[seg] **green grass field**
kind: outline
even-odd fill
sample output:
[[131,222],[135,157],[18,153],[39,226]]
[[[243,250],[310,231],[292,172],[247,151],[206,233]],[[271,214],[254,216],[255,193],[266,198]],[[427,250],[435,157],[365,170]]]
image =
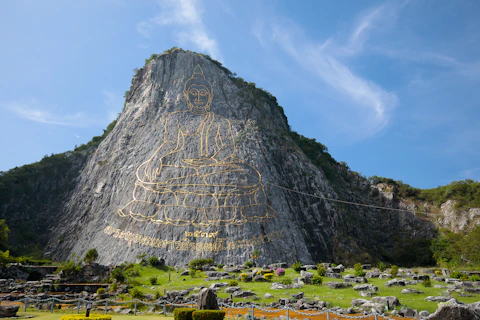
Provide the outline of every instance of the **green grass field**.
[[[59,320],[61,316],[67,314],[63,312],[61,313],[57,312],[53,313],[47,312],[18,312],[17,315],[21,318],[29,318],[33,317],[37,320]],[[132,320],[136,319],[145,320],[153,319],[160,320],[173,320],[173,317],[166,317],[162,315],[136,315],[138,316],[130,315],[122,315],[114,314],[111,319],[118,320]]]
[[[238,285],[244,291],[249,290],[256,293],[260,300],[247,299],[241,298],[235,298],[233,302],[250,301],[259,304],[263,304],[273,302],[283,297],[290,298],[290,295],[295,293],[304,292],[304,298],[310,300],[319,300],[329,302],[334,306],[347,307],[351,306],[351,300],[355,298],[362,298],[359,292],[353,290],[353,288],[339,289],[331,289],[325,285],[318,286],[312,285],[305,285],[302,289],[270,290],[271,283],[257,283],[253,282],[247,283],[238,281]],[[190,276],[179,276],[180,272],[170,271],[170,282],[168,272],[162,271],[148,265],[147,267],[139,267],[140,277],[129,278],[129,283],[144,293],[153,294],[158,291],[162,296],[165,290],[170,291],[188,289],[203,286],[207,287],[216,282],[228,282],[231,280],[223,280],[208,282],[204,280],[205,276],[205,272],[199,272],[197,276],[193,278]],[[427,288],[420,284],[403,287],[385,287],[385,283],[390,279],[368,279],[369,283],[378,286],[379,289],[378,296],[396,296],[402,305],[409,308],[433,312],[438,308],[438,303],[423,300],[428,296],[438,296],[443,294],[445,289],[432,288],[436,284],[447,285],[443,282],[432,281],[432,287]],[[480,300],[480,295],[472,293],[471,297],[460,297],[457,292],[451,295],[458,300],[465,303],[472,303]],[[412,288],[420,290],[424,292],[423,294],[401,294],[401,290],[405,288]],[[284,277],[300,277],[300,274],[289,268],[288,268]],[[343,279],[334,279],[323,277],[323,282],[343,282]],[[222,289],[217,293],[220,298],[225,298],[231,296]],[[158,282],[157,285],[151,285],[149,278],[156,277]],[[273,294],[274,298],[264,299],[263,297],[266,292]],[[348,269],[341,275],[354,274],[354,269]],[[281,281],[281,278],[275,276],[271,282]],[[310,271],[315,274],[315,270]]]

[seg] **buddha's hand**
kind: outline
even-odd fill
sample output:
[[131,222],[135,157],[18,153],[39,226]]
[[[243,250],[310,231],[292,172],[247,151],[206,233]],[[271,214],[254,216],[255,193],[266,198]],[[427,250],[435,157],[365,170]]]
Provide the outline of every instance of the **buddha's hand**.
[[215,159],[211,158],[197,158],[193,159],[185,159],[182,161],[192,166],[204,166],[213,165],[217,163],[217,162]]
[[156,160],[155,157],[148,162],[145,168],[145,174],[148,180],[150,181],[154,181],[160,173],[161,169],[161,161],[157,159]]

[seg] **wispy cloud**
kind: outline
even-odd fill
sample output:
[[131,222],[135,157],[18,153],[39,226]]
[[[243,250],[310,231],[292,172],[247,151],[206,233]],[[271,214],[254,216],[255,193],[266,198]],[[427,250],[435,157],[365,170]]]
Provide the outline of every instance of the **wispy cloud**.
[[342,59],[347,55],[351,55],[360,50],[370,28],[379,15],[387,9],[380,7],[365,15],[352,30],[347,44],[342,46],[337,43],[333,37],[327,39],[322,42],[315,41],[304,36],[303,30],[291,21],[280,19],[271,23],[266,28],[264,22],[257,22],[254,26],[252,31],[263,47],[273,42],[278,46],[308,72],[319,78],[325,84],[337,93],[338,98],[342,99],[346,98],[349,104],[354,107],[363,118],[358,120],[364,125],[356,125],[345,122],[344,126],[348,131],[355,130],[360,133],[357,137],[366,138],[377,133],[388,124],[391,111],[398,105],[398,99],[395,93],[389,92],[376,83],[357,74]]
[[83,125],[81,120],[85,118],[82,113],[77,113],[68,115],[60,114],[48,111],[38,105],[37,99],[31,99],[25,102],[14,102],[2,103],[1,106],[13,112],[19,116],[25,119],[40,123],[64,126],[82,127]]
[[104,98],[103,104],[106,112],[102,115],[90,115],[82,112],[78,112],[71,114],[67,114],[63,112],[39,103],[37,99],[34,98],[21,101],[0,102],[0,108],[6,109],[22,118],[35,122],[52,125],[56,125],[70,127],[79,127],[104,126],[117,118],[117,115],[123,104],[123,99],[121,95],[107,90],[103,90]]
[[209,35],[202,19],[202,9],[198,1],[194,0],[170,0],[159,2],[161,13],[153,18],[139,22],[136,27],[137,30],[143,37],[150,38],[155,26],[175,26],[179,28],[175,33],[178,41],[181,46],[187,46],[192,44],[200,50],[207,53],[216,59],[222,60],[221,55],[216,41]]

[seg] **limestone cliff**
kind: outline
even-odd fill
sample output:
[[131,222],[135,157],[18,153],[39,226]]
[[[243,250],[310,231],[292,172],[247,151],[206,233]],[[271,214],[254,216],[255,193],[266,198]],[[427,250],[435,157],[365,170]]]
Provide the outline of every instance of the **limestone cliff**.
[[53,210],[44,212],[55,216],[46,235],[50,240],[46,250],[56,259],[65,259],[73,252],[82,256],[89,248],[96,248],[99,253],[99,262],[105,264],[133,261],[140,254],[163,257],[168,265],[184,264],[197,257],[210,257],[225,264],[244,263],[255,249],[260,251],[259,264],[282,261],[312,263],[320,261],[362,262],[377,259],[395,261],[397,254],[413,261],[407,250],[402,253],[402,244],[408,242],[413,249],[419,242],[426,243],[434,234],[433,223],[408,211],[395,211],[358,206],[323,199],[340,199],[352,202],[369,203],[398,208],[399,203],[373,191],[366,179],[357,175],[335,161],[321,148],[306,148],[304,144],[316,143],[290,131],[286,118],[274,97],[237,77],[218,63],[205,56],[182,50],[174,50],[150,60],[133,78],[124,109],[109,133],[85,162],[72,184],[72,189],[63,193]]

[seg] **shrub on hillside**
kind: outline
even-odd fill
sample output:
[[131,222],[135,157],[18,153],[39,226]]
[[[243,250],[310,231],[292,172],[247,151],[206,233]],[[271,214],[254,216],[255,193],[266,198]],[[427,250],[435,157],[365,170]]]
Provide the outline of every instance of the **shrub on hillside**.
[[313,276],[311,281],[313,285],[322,285],[323,281],[322,277],[318,275],[315,275]]
[[285,270],[282,268],[277,268],[276,271],[276,275],[281,277],[285,275]]
[[363,272],[363,268],[361,263],[358,263],[354,265],[355,275],[355,276],[360,277],[364,277],[366,274],[364,270]]
[[291,267],[294,271],[299,272],[301,271],[301,266],[302,266],[300,262],[298,261],[297,261],[291,265]]
[[223,320],[225,316],[225,311],[219,310],[197,310],[193,312],[192,317],[193,320]]
[[240,273],[240,280],[243,282],[245,282],[249,276],[250,275],[246,273],[242,273],[241,275]]
[[381,272],[384,272],[387,268],[387,267],[386,263],[382,262],[379,262],[377,265],[377,266]]
[[470,281],[480,281],[480,275],[476,274],[474,274],[470,276]]
[[126,277],[124,271],[119,267],[115,267],[111,274],[111,279],[113,279],[117,281],[115,282],[122,283],[125,281]]
[[452,273],[451,271],[450,277],[453,278],[463,280],[468,280],[468,276],[465,274],[461,272],[457,271],[453,271]]
[[422,285],[425,287],[431,287],[431,283],[430,279],[426,279],[422,281]]
[[220,263],[218,264],[217,265],[218,270],[219,269],[223,269],[224,265]]
[[157,278],[156,277],[152,277],[150,278],[149,279],[149,280],[151,284],[152,285],[156,285],[157,283]]
[[274,275],[273,273],[267,273],[263,275],[263,278],[268,281],[271,281]]
[[132,297],[132,298],[141,300],[142,298],[143,300],[144,296],[143,292],[135,288],[134,288],[129,291],[129,292]]
[[174,311],[174,320],[192,320],[192,315],[195,310],[196,312],[196,309],[194,308],[175,308]]
[[251,261],[247,261],[245,264],[246,267],[249,268],[253,267],[253,262]]
[[157,258],[159,257],[153,256],[151,257],[150,257],[148,261],[151,266],[156,266],[160,265],[160,260]]
[[200,259],[195,259],[191,261],[190,261],[189,265],[190,267],[198,270],[203,268],[205,266],[210,265],[214,265],[214,262],[212,258],[204,259],[206,258],[198,258]]
[[104,298],[107,292],[105,288],[100,288],[98,289],[97,289],[96,293],[98,298],[102,299],[103,298]]
[[393,277],[396,277],[399,271],[399,267],[395,265],[391,265],[390,269],[390,273],[391,273]]
[[293,282],[292,278],[288,277],[283,277],[281,281],[282,284],[285,285],[289,285],[293,284]]
[[232,287],[234,286],[238,286],[238,282],[235,280],[230,280],[228,284],[228,286]]

